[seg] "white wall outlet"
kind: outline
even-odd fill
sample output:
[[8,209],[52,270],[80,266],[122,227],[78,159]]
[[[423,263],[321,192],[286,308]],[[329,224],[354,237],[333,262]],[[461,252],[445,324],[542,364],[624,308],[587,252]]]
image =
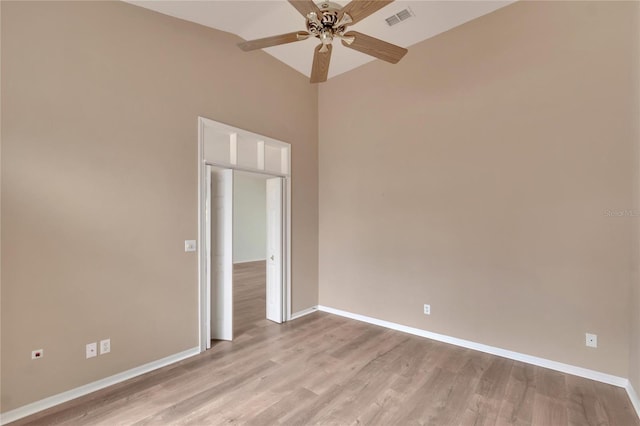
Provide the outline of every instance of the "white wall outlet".
[[586,341],[585,343],[587,347],[590,347],[597,348],[597,335],[595,334],[586,333]]
[[195,252],[196,250],[196,240],[185,240],[185,252]]
[[96,357],[97,355],[97,344],[98,343],[94,342],[86,345],[86,356],[87,360],[89,358]]
[[100,355],[102,355],[110,352],[110,339],[100,340]]
[[430,315],[430,305],[428,304],[424,304],[423,311],[425,315]]
[[42,358],[44,353],[42,348],[37,350],[33,350],[31,354],[31,359],[37,359]]

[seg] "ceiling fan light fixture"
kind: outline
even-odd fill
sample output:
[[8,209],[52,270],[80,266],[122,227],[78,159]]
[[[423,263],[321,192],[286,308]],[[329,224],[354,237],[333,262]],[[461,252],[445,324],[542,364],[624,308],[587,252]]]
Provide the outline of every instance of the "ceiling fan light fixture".
[[343,27],[353,22],[353,20],[349,14],[347,13],[343,13],[342,15],[335,24],[334,26],[337,27]]
[[330,29],[324,28],[321,32],[319,36],[321,42],[326,45],[327,44],[331,44],[331,43],[333,39],[333,33]]

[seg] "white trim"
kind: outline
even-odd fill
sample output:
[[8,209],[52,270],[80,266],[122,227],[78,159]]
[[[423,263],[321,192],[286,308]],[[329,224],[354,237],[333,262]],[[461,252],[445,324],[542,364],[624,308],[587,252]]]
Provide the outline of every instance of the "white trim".
[[293,320],[304,316],[312,313],[318,311],[318,307],[317,305],[296,312],[291,315],[290,319]]
[[512,351],[487,345],[432,332],[391,322],[349,312],[325,306],[319,305],[318,310],[399,331],[479,351],[522,362],[601,382],[620,387],[627,388],[629,382],[628,379],[584,368]]
[[74,399],[127,380],[196,355],[200,353],[200,347],[195,347],[169,356],[96,381],[23,406],[7,412],[0,414],[0,425],[6,424]]
[[237,165],[237,153],[238,149],[237,146],[238,134],[235,132],[229,135],[230,139],[230,164],[233,165]]
[[[640,417],[640,400],[629,380],[599,372],[527,355],[434,333],[419,329],[402,325],[320,305],[316,305],[292,314],[290,319],[294,320],[317,311],[325,312],[415,335],[460,346],[551,369],[622,387],[624,387],[636,412]],[[177,362],[200,353],[200,347],[195,347],[184,351],[82,386],[35,402],[4,413],[0,413],[0,425],[6,424],[74,399]],[[556,368],[561,365],[564,369]],[[588,375],[580,373],[585,371]]]
[[[205,177],[204,181],[205,185],[204,192],[204,210],[205,214],[203,218],[204,224],[199,224],[199,227],[204,225],[205,235],[212,235],[213,217],[212,213],[213,209],[213,201],[212,192],[213,168],[205,164]],[[202,335],[210,338],[200,338],[200,342],[204,342],[205,348],[201,347],[201,351],[210,349],[211,345],[212,326],[211,315],[211,305],[207,302],[203,307],[204,311],[199,312],[199,317],[202,317],[202,321],[199,327],[203,332]],[[212,282],[212,269],[211,265],[212,259],[211,252],[212,254],[211,237],[204,240],[204,246],[201,252],[205,254],[204,267],[205,280],[208,283]],[[199,289],[199,294],[202,292],[204,300],[211,301],[211,286],[205,286],[205,288]]]
[[198,201],[197,229],[198,235],[197,241],[198,263],[198,332],[200,352],[207,350],[207,339],[210,335],[210,330],[205,323],[210,321],[205,314],[207,312],[208,302],[206,295],[207,288],[204,283],[208,280],[207,254],[206,247],[203,246],[207,240],[205,237],[206,231],[206,225],[205,221],[206,213],[206,207],[205,203],[206,197],[205,178],[207,166],[204,157],[204,133],[205,121],[200,117],[198,117],[198,156],[197,161],[198,183],[197,181]]
[[[292,267],[291,233],[292,221],[292,210],[291,196],[292,192],[291,161],[291,144],[270,138],[199,116],[198,121],[198,236],[197,242],[198,252],[198,317],[199,345],[203,353],[207,348],[207,329],[204,325],[207,299],[203,297],[206,293],[205,288],[208,284],[206,280],[206,254],[203,248],[203,243],[206,239],[204,221],[205,214],[203,201],[206,197],[204,190],[205,167],[209,165],[225,169],[231,169],[237,171],[246,171],[273,177],[282,177],[285,181],[285,210],[284,214],[286,219],[284,240],[285,248],[285,262],[283,282],[284,306],[284,321],[288,321],[291,317],[292,289],[291,271]],[[211,127],[231,133],[236,133],[242,136],[255,140],[259,150],[262,143],[262,169],[258,167],[246,167],[228,162],[209,161],[205,158],[204,135],[206,127]],[[282,156],[281,161],[286,158],[287,164],[281,166],[280,171],[272,170],[265,170],[264,150],[265,146],[277,147],[287,151],[287,157]]]
[[[285,177],[285,207],[286,221],[284,230],[286,234],[284,238],[285,246],[285,255],[286,263],[284,272],[285,292],[285,301],[284,320],[287,321],[291,319],[292,301],[292,276],[291,272],[292,268],[292,249],[291,251],[292,243],[292,192],[291,177]],[[291,166],[289,163],[289,171]]]
[[230,165],[232,164],[216,161],[210,161],[206,160],[203,162],[207,165],[209,165],[223,169],[232,169],[236,171],[248,172],[249,173],[273,177],[288,177],[287,174],[283,173],[274,172],[266,170],[255,169],[250,167],[246,167],[237,165]]
[[234,261],[233,264],[239,264],[255,262],[262,261],[266,261],[266,257],[264,258],[262,258],[250,260]]
[[638,416],[640,417],[640,399],[634,389],[630,381],[626,381],[628,382],[625,388],[633,406]]
[[257,142],[257,169],[263,171],[265,170],[265,158],[264,160],[265,152],[265,143],[262,139]]

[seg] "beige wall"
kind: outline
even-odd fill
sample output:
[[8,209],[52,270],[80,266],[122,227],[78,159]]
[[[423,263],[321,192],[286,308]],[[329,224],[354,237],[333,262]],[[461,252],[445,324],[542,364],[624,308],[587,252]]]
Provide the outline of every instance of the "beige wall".
[[[638,3],[522,3],[508,7],[413,47],[398,66],[375,62],[322,84],[319,101],[321,109],[320,304],[627,377],[640,389],[640,275],[637,271],[640,236],[637,219],[605,217],[605,209],[640,208],[638,181]],[[182,240],[197,237],[196,116],[201,115],[293,144],[293,312],[318,303],[317,93],[304,77],[261,52],[243,53],[235,48],[236,37],[120,3],[2,3],[1,11],[2,61],[2,168],[1,251],[2,412],[197,345],[197,256],[182,252]],[[84,343],[111,337],[113,353],[85,361]],[[584,331],[599,334],[598,350],[584,348]],[[29,351],[44,347],[45,358],[32,363]],[[432,316],[421,315],[422,303],[432,304]]]
[[[630,342],[631,346],[630,355],[630,371],[629,378],[636,392],[640,392],[640,216],[633,218],[634,232],[633,230],[634,242],[633,250],[634,273],[632,278],[631,317],[631,333]],[[640,120],[635,121],[637,133],[634,158],[636,159],[633,191],[634,197],[634,203],[633,208],[636,213],[640,215]],[[636,78],[634,88],[632,92],[636,93],[636,116],[640,118],[640,82]],[[640,50],[640,29],[637,29],[635,36],[636,43],[635,47],[636,51]],[[640,2],[636,2],[636,12],[637,22],[640,22]],[[636,65],[636,69],[640,69],[640,55],[635,55]]]
[[[2,274],[2,261],[1,263],[2,256],[1,254],[2,248],[0,243],[0,414],[2,411],[2,388],[1,386],[2,380],[2,321],[1,308],[2,300],[1,296],[2,292],[1,278]],[[2,229],[1,225],[2,219],[2,199],[1,195],[2,181],[2,134],[1,130],[2,116],[2,104],[1,99],[2,89],[2,85],[0,84],[0,242],[2,238]],[[0,7],[0,49],[2,44],[2,7]],[[0,82],[2,81],[2,56],[0,51]]]
[[[2,408],[4,412],[34,401],[197,346],[197,254],[183,252],[183,240],[197,237],[197,119],[199,115],[292,143],[293,311],[317,304],[317,89],[303,76],[262,52],[244,53],[235,46],[239,38],[119,2],[2,2]],[[84,358],[84,344],[110,336],[113,353],[88,360]],[[45,358],[31,362],[30,350],[44,348]]]
[[[601,2],[520,2],[411,47],[406,58],[394,66],[378,61],[332,79],[320,87],[320,304],[625,377],[629,374],[629,291],[632,261],[631,252],[633,219],[606,217],[606,209],[628,209],[632,204],[633,156],[637,135],[637,108],[638,50],[634,35],[638,32],[637,4]],[[599,334],[599,349],[585,348],[585,331]],[[431,303],[432,316],[422,315],[422,303]]]

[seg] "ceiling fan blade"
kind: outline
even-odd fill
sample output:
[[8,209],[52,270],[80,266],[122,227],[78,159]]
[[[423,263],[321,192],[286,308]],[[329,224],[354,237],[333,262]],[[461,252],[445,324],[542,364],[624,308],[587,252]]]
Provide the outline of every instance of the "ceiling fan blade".
[[250,51],[283,44],[304,40],[309,37],[309,33],[302,31],[295,32],[284,34],[253,40],[240,43],[237,45],[244,51]]
[[353,0],[340,10],[340,17],[346,13],[352,18],[354,24],[358,22],[393,2],[395,0]]
[[[328,72],[332,49],[332,45],[330,44],[326,45],[320,44],[315,49],[311,74],[311,78],[310,79],[311,83],[318,83],[326,81],[327,79]],[[326,46],[326,52],[319,52],[324,47],[322,46]]]
[[407,49],[355,31],[351,31],[344,34],[344,37],[354,37],[353,41],[350,43],[343,39],[341,43],[345,46],[380,59],[395,64],[409,51]]
[[311,0],[288,0],[291,5],[302,15],[306,18],[309,13],[314,12],[319,16],[321,16],[320,10],[316,4]]

